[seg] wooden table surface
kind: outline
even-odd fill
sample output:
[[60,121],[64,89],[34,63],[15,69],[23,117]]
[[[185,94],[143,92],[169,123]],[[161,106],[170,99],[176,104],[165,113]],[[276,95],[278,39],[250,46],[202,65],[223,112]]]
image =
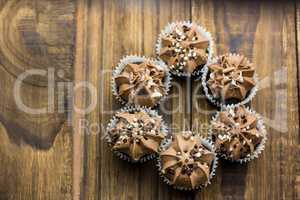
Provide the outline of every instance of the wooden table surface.
[[[300,21],[300,4],[292,1],[239,1],[121,0],[0,0],[0,171],[0,200],[27,199],[55,200],[80,199],[100,199],[104,200],[117,199],[216,199],[220,200],[243,199],[300,199],[299,91]],[[263,115],[267,125],[268,139],[264,153],[255,161],[243,165],[220,162],[217,173],[210,186],[200,192],[182,192],[176,191],[162,183],[157,173],[154,161],[139,165],[132,165],[113,157],[110,151],[103,140],[105,126],[113,114],[120,106],[112,95],[110,88],[111,70],[124,55],[135,54],[154,56],[154,45],[161,29],[168,23],[177,20],[189,20],[205,26],[215,39],[215,54],[237,52],[245,55],[251,59],[256,67],[260,80],[260,88],[251,104],[252,108]],[[205,127],[216,109],[208,104],[202,93],[200,83],[194,80],[175,78],[170,97],[163,104],[160,112],[175,132],[185,129],[201,130],[202,135],[207,134]],[[42,72],[54,72],[55,83],[48,82],[45,75],[27,77],[21,87],[20,96],[25,105],[32,108],[49,108],[47,113],[31,114],[19,108],[13,93],[17,78],[29,69],[38,69]],[[95,102],[96,106],[91,112],[83,113],[79,110]],[[86,80],[90,85],[90,92],[79,85]],[[89,130],[80,126],[83,122],[89,124]],[[53,99],[48,94],[54,84]],[[72,90],[72,83],[77,87]]]

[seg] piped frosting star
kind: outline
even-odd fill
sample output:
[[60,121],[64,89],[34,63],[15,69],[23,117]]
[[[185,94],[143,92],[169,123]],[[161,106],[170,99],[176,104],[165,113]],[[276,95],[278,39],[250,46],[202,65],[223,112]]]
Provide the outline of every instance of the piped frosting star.
[[118,93],[120,97],[130,103],[136,104],[138,105],[152,107],[156,105],[161,98],[165,95],[166,91],[165,81],[166,74],[165,70],[156,66],[151,60],[143,62],[137,63],[128,63],[124,68],[120,74],[114,78],[115,82],[117,86]]
[[162,120],[161,117],[153,117],[144,111],[134,112],[136,113],[125,112],[121,112],[116,115],[117,123],[108,133],[111,139],[110,144],[113,150],[121,152],[125,154],[130,157],[134,161],[138,161],[144,156],[152,154],[157,153],[161,142],[166,136],[161,131]]
[[255,151],[257,146],[262,142],[263,136],[259,130],[257,126],[258,120],[256,116],[245,109],[247,108],[243,106],[232,108],[228,108],[223,111],[221,111],[216,119],[212,121],[212,138],[214,142],[217,152],[224,155],[227,158],[233,160],[237,160],[245,158],[250,156]]
[[173,186],[194,189],[201,185],[201,186],[206,185],[209,181],[211,171],[211,167],[215,156],[207,147],[203,145],[200,137],[192,134],[191,132],[186,132],[181,135],[175,135],[171,144],[167,149],[160,153],[161,167],[162,173],[170,182]]
[[214,98],[221,99],[219,100],[225,101],[232,98],[240,100],[240,101],[246,98],[246,96],[250,90],[254,87],[256,83],[254,77],[255,70],[252,64],[251,65],[245,57],[240,55],[227,54],[220,57],[217,62],[212,64],[208,66],[209,68],[209,78],[207,84]]
[[197,29],[196,24],[189,27],[185,25],[177,25],[173,31],[173,32],[162,37],[161,46],[162,44],[159,54],[160,58],[169,66],[171,70],[179,72],[184,72],[190,74],[199,66],[206,64],[208,58],[207,51],[209,44],[209,40],[200,33]]

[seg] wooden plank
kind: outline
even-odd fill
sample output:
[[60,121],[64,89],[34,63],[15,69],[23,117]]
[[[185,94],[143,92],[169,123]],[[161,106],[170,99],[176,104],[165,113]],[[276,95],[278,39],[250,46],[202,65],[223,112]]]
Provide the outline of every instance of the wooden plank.
[[[196,132],[201,133],[204,137],[207,136],[207,128],[209,124],[211,118],[217,109],[213,106],[209,104],[205,96],[202,91],[201,80],[195,80],[192,85],[192,106],[193,110],[192,119],[192,129]],[[217,38],[218,32],[216,32],[216,28],[214,18],[215,7],[213,1],[192,1],[192,10],[191,8],[192,16],[192,21],[203,26],[212,34],[213,38]],[[221,185],[223,169],[220,165],[217,169],[217,173],[213,180],[211,185],[201,191],[195,194],[195,199],[222,199]],[[214,47],[214,51],[216,54],[219,49],[216,39],[214,39],[215,44]]]
[[[158,16],[156,17],[152,17],[157,15],[160,11],[159,6],[159,1],[142,1],[142,30],[142,52],[145,56],[149,57],[153,57],[155,54],[155,45],[159,31],[159,20]],[[157,199],[159,191],[160,180],[157,172],[156,161],[157,160],[153,160],[142,165],[139,170],[140,175],[139,182],[140,182],[139,199]]]
[[103,139],[105,132],[105,127],[112,116],[120,106],[112,95],[110,85],[111,75],[111,71],[123,56],[131,54],[140,54],[142,47],[141,35],[142,31],[141,16],[142,18],[141,6],[141,2],[135,1],[126,2],[116,1],[82,1],[79,8],[82,14],[80,26],[85,29],[83,35],[81,45],[82,52],[79,52],[82,57],[78,73],[79,79],[87,81],[93,85],[96,89],[96,93],[90,94],[84,93],[83,98],[79,103],[87,107],[88,101],[95,96],[98,103],[96,109],[86,115],[78,117],[77,122],[84,120],[87,127],[82,132],[83,136],[79,138],[78,148],[83,150],[81,165],[82,169],[78,169],[80,176],[81,185],[78,197],[86,199],[128,199],[126,198],[138,199],[140,187],[139,182],[140,167],[137,165],[132,165],[114,157]]
[[[265,117],[269,134],[269,139],[264,153],[260,158],[246,165],[237,166],[221,161],[221,165],[218,169],[218,177],[210,188],[203,192],[196,195],[196,199],[293,199],[295,192],[294,184],[295,176],[296,155],[293,149],[297,148],[296,143],[299,131],[298,126],[299,122],[298,115],[298,103],[297,101],[298,89],[296,73],[295,36],[294,7],[293,3],[282,4],[279,2],[268,2],[244,1],[237,4],[236,2],[217,2],[206,1],[202,2],[192,1],[192,11],[193,21],[198,21],[208,27],[215,38],[217,45],[217,52],[221,54],[229,51],[238,52],[243,54],[250,58],[257,67],[258,73],[262,81],[262,85],[252,105],[254,109]],[[193,117],[193,125],[196,121],[207,122],[198,111]]]
[[[294,4],[283,4],[266,2],[260,6],[260,22],[257,27],[255,42],[253,53],[253,61],[255,65],[261,66],[258,70],[261,79],[266,85],[261,84],[261,88],[256,97],[254,103],[254,108],[263,115],[268,126],[269,138],[264,156],[259,161],[249,166],[247,178],[247,185],[254,188],[256,192],[246,191],[246,195],[251,195],[252,198],[266,198],[293,199],[295,191],[293,185],[294,185],[296,158],[296,145],[299,132],[298,103],[297,99],[298,95],[296,60],[295,23]],[[279,163],[274,166],[273,163]],[[255,178],[256,175],[261,178]],[[266,32],[271,34],[265,35]],[[270,87],[266,86],[270,83]]]
[[[72,199],[72,131],[67,123],[67,108],[61,107],[68,103],[65,88],[60,90],[57,85],[59,81],[62,85],[73,79],[73,55],[75,31],[74,20],[75,6],[73,1],[22,1],[11,0],[0,2],[0,61],[0,85],[1,89],[0,114],[1,127],[0,134],[1,141],[0,148],[0,199]],[[28,76],[21,84],[20,92],[14,94],[14,87],[18,79],[25,72],[33,69],[38,70],[45,75]],[[20,97],[21,101],[28,107],[36,109],[47,108],[43,112],[33,113],[16,101],[16,97]],[[51,76],[53,71],[54,82],[48,82],[47,74]],[[53,93],[53,99],[48,92]]]
[[[104,1],[103,30],[103,43],[102,47],[103,51],[102,58],[102,65],[101,74],[102,78],[101,82],[102,88],[100,96],[102,100],[100,105],[101,113],[101,123],[106,126],[112,115],[120,106],[112,95],[110,86],[111,75],[111,71],[123,56],[133,54],[140,54],[142,49],[142,28],[141,23],[142,17],[141,6],[141,2],[137,1]],[[101,144],[100,160],[101,170],[101,184],[99,189],[100,191],[101,199],[139,199],[139,165],[133,165],[123,161],[113,156],[106,143],[102,139]],[[101,135],[105,134],[102,130]]]
[[[180,131],[189,129],[191,120],[190,119],[190,98],[191,80],[189,79],[173,77],[172,84],[172,88],[169,96],[165,102],[160,105],[160,111],[163,115],[171,130],[174,134],[178,134]],[[157,5],[157,14],[156,12],[157,20],[156,25],[158,29],[155,37],[157,37],[160,32],[168,23],[173,22],[186,20],[190,20],[190,1],[182,1],[178,0],[174,1],[169,0],[167,1],[159,1]],[[177,191],[168,186],[159,178],[158,187],[158,195],[157,199],[193,199],[193,193],[186,193]]]
[[[101,123],[105,127],[112,115],[120,106],[112,95],[110,85],[111,75],[111,71],[121,58],[126,55],[133,54],[144,54],[147,56],[154,56],[154,45],[159,32],[167,23],[171,21],[189,18],[189,4],[180,2],[164,1],[165,2],[133,1],[105,1],[101,4],[97,1],[90,1],[88,6],[87,2],[81,3],[79,8],[82,15],[80,26],[84,26],[83,37],[80,52],[81,59],[79,65],[84,65],[88,74],[84,75],[84,71],[79,66],[79,78],[90,81],[100,92],[98,99],[100,103],[99,108],[85,117],[89,124]],[[88,135],[80,138],[81,142],[77,145],[83,149],[82,169],[78,169],[82,177],[82,183],[79,196],[83,198],[120,199],[157,199],[157,196],[162,199],[166,197],[175,199],[186,196],[178,192],[174,192],[168,187],[164,185],[158,177],[155,165],[155,161],[147,163],[143,165],[135,165],[129,164],[114,157],[105,143],[102,139],[105,133],[101,128],[101,137]],[[190,123],[186,110],[186,103],[184,98],[179,101],[177,97],[166,102],[180,107],[180,112],[172,117],[167,114],[167,121],[176,124]],[[158,20],[154,20],[153,13],[160,13]],[[186,84],[184,80],[180,80],[182,84]],[[84,101],[78,104],[85,105]],[[83,115],[76,120],[78,122]],[[185,93],[180,95],[186,97]],[[85,131],[81,133],[88,134]],[[185,86],[183,91],[186,91]],[[159,183],[158,187],[155,186]]]
[[[145,1],[143,9],[143,19],[144,24],[143,25],[144,30],[143,33],[143,51],[146,56],[155,56],[155,52],[154,45],[157,39],[157,37],[160,31],[167,23],[172,21],[189,19],[189,2],[171,1],[160,1],[162,2]],[[187,84],[185,79],[176,79],[174,82],[180,84],[180,88],[176,89],[175,86],[171,91],[170,98],[163,103],[160,107],[160,113],[164,115],[164,119],[169,123],[171,127],[178,125],[174,130],[179,131],[185,128],[185,124],[190,125],[190,120],[189,115],[187,112],[186,99],[187,93]],[[190,195],[174,191],[169,187],[164,184],[158,176],[156,171],[156,167],[153,166],[156,162],[149,162],[141,170],[140,181],[142,186],[140,192],[140,199],[157,199],[157,194],[159,199],[178,199],[191,196]],[[172,112],[172,108],[176,108],[179,112]],[[154,13],[158,18],[153,18]],[[158,187],[152,187],[156,185]],[[149,188],[153,188],[150,191]]]
[[[85,108],[86,100],[85,95],[85,91],[80,88],[72,92],[74,101],[72,107],[73,116],[72,121],[74,129],[73,146],[73,199],[76,200],[81,198],[85,194],[82,194],[82,189],[86,184],[83,180],[83,143],[85,133],[85,129],[83,129],[79,126],[81,125],[80,121],[85,119],[85,114],[75,111],[75,108]],[[87,18],[87,1],[83,0],[77,1],[76,24],[76,50],[75,54],[74,77],[74,85],[78,85],[81,81],[86,81],[86,72],[85,68],[87,65]]]

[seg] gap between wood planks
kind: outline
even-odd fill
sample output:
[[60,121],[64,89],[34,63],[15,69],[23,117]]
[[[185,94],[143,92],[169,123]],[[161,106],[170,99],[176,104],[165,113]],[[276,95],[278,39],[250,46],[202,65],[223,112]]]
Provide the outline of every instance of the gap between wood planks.
[[[296,32],[295,36],[296,48],[296,57],[297,71],[297,75],[298,85],[297,83],[298,89],[298,119],[300,119],[299,104],[300,106],[300,59],[300,34],[300,2],[296,0],[295,5],[295,28]],[[300,199],[300,131],[298,134],[298,147],[297,151],[296,156],[298,158],[296,161],[296,172],[295,177],[296,175],[295,182],[295,190],[296,194],[295,195],[296,199]],[[298,131],[299,129],[299,123],[298,125]]]

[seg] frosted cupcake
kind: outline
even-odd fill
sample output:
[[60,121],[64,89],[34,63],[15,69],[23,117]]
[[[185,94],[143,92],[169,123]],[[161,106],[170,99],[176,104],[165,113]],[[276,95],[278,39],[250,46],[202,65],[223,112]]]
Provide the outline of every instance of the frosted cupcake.
[[211,57],[212,53],[212,46],[213,44],[211,36],[204,28],[193,23],[187,22],[178,22],[167,25],[160,35],[157,45],[157,55],[166,63],[173,74],[180,76],[188,76],[197,74],[208,61]]
[[106,138],[109,145],[112,149],[119,157],[128,161],[137,162],[143,162],[152,158],[156,155],[159,150],[160,145],[163,140],[168,137],[167,128],[162,119],[155,111],[146,108],[134,107],[125,107],[113,117],[107,128],[107,133]]
[[125,104],[126,103],[138,105],[142,106],[153,107],[157,105],[167,94],[169,90],[170,84],[170,76],[168,70],[166,66],[163,62],[142,57],[136,56],[127,56],[121,60],[119,64],[113,72],[112,83],[112,87],[113,93],[121,103]]
[[224,158],[232,161],[245,162],[249,161],[253,159],[259,155],[263,151],[266,140],[266,132],[261,118],[259,115],[242,105],[241,105],[237,107],[229,106],[218,112],[211,122],[210,136],[215,146],[217,153]]
[[191,132],[184,132],[179,135],[175,135],[172,140],[167,143],[162,145],[162,150],[159,155],[159,167],[160,173],[166,183],[170,185],[177,189],[186,190],[198,189],[206,186],[209,184],[212,177],[214,175],[217,164],[217,160],[212,144],[196,135]]
[[214,59],[207,67],[204,73],[203,72],[202,82],[205,94],[212,103],[218,106],[226,105],[231,104],[244,104],[249,102],[253,98],[256,93],[257,80],[254,67],[245,56],[234,54],[225,54]]

